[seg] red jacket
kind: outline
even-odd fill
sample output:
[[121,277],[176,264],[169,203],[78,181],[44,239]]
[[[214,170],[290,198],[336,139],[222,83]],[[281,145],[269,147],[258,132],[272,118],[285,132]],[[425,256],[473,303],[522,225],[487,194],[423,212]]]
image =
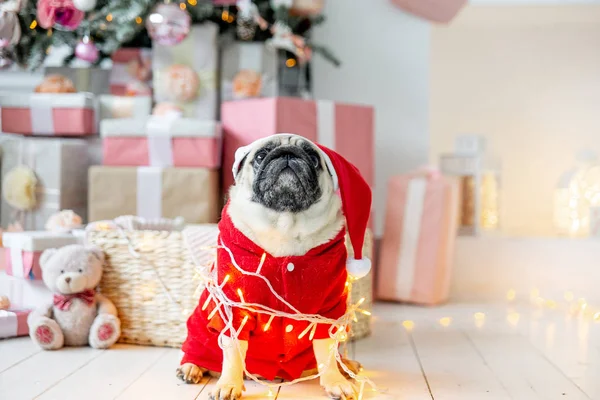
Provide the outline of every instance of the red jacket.
[[[331,241],[312,249],[305,256],[275,257],[267,254],[260,273],[269,280],[275,291],[302,313],[317,314],[333,319],[339,319],[346,312],[347,291],[346,287],[347,273],[345,266],[347,256],[344,237],[345,233],[343,228]],[[291,320],[281,317],[274,318],[268,330],[263,330],[269,319],[269,315],[250,313],[236,307],[233,311],[233,326],[238,330],[246,314],[249,318],[239,337],[250,342],[245,363],[249,372],[271,380],[277,377],[290,380],[300,377],[303,371],[315,368],[316,363],[308,333],[301,340],[297,337],[308,327],[309,322]],[[182,348],[185,354],[181,364],[189,362],[212,371],[221,372],[223,354],[217,343],[218,334],[226,326],[217,311],[209,322],[208,317],[216,305],[212,300],[206,310],[201,309],[209,295],[206,289],[202,294],[198,305],[188,321],[188,336]],[[245,301],[264,305],[285,312],[293,312],[272,295],[264,281],[257,277],[241,275],[231,263],[229,254],[223,249],[217,249],[218,281],[222,283],[226,275],[231,276],[223,289],[228,298],[239,301],[237,290],[241,289]],[[238,265],[246,271],[256,272],[264,251],[234,227],[225,207],[219,227],[220,241],[231,250]],[[328,338],[330,325],[318,323],[314,339]]]

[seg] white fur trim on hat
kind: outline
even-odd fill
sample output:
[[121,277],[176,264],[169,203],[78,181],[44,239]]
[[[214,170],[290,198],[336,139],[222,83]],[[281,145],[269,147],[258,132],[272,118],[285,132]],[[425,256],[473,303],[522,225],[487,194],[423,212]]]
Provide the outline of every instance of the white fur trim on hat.
[[[248,145],[238,148],[235,153],[235,159],[232,168],[234,179],[236,179],[242,160],[258,145],[278,136],[293,136],[301,138],[309,142],[314,143],[307,139],[301,136],[289,133],[280,133],[259,139]],[[334,190],[339,190],[337,174],[329,157],[329,156],[316,146],[315,149],[321,154],[325,161],[328,171],[332,178],[333,182]]]
[[358,260],[353,258],[348,258],[346,263],[346,267],[349,275],[355,279],[359,279],[364,277],[370,272],[371,268],[371,261],[367,258],[363,258]]

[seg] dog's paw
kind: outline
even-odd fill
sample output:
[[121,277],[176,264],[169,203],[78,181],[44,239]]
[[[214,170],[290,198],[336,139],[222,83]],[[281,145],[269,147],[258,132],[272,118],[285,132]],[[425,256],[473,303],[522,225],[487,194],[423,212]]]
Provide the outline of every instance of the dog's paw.
[[356,398],[355,391],[350,381],[349,381],[340,374],[331,374],[327,375],[323,375],[321,378],[321,385],[325,390],[327,394],[331,399],[338,400],[355,400]]
[[217,382],[215,386],[212,390],[209,396],[210,400],[238,400],[242,398],[242,393],[245,389],[243,382],[243,377],[238,378],[240,379],[230,378],[222,375]]
[[176,371],[176,376],[180,379],[186,383],[191,384],[198,384],[201,380],[205,371],[201,368],[191,363],[186,363],[179,367]]

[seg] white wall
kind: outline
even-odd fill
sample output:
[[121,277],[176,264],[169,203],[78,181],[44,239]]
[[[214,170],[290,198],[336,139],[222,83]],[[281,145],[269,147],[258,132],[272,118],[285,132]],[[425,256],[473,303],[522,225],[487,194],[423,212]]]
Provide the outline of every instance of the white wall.
[[427,23],[407,15],[387,0],[331,0],[326,3],[325,14],[329,20],[316,33],[314,40],[329,46],[343,62],[341,68],[336,68],[316,55],[314,65],[314,90],[316,98],[374,105],[376,110],[376,189],[375,193],[376,233],[381,234],[383,225],[386,184],[389,176],[411,170],[426,163],[428,155],[428,111],[429,45],[430,28]]

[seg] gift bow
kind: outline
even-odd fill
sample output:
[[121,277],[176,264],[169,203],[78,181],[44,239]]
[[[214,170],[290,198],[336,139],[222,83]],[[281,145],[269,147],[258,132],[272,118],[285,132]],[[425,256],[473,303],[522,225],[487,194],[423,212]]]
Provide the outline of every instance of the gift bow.
[[53,298],[53,303],[55,307],[62,311],[68,311],[71,305],[73,300],[77,298],[83,300],[89,307],[93,304],[95,296],[95,291],[91,289],[88,289],[84,291],[76,294],[62,295],[64,294],[55,294]]

